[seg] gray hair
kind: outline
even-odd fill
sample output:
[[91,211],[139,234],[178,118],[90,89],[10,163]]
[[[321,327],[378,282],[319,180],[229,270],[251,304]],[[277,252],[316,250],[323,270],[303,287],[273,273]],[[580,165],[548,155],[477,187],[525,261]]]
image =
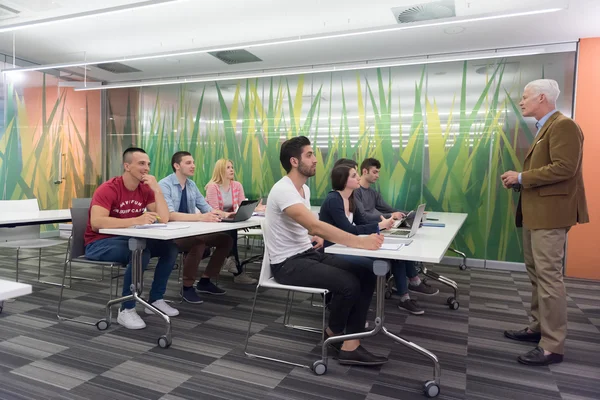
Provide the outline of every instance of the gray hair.
[[554,104],[555,105],[560,93],[559,85],[555,80],[549,79],[539,79],[533,81],[529,83],[525,86],[525,90],[530,89],[534,94],[539,95],[544,94],[549,103]]

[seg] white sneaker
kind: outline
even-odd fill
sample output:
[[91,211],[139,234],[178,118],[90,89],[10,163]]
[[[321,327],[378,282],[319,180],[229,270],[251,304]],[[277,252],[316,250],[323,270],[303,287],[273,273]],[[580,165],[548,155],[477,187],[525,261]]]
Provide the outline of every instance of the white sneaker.
[[[165,314],[170,317],[171,317],[179,315],[179,311],[168,304],[166,303],[164,299],[159,299],[161,300],[157,300],[154,302],[150,304]],[[154,314],[150,309],[146,308],[145,309],[145,313],[153,315]]]
[[257,279],[253,278],[245,272],[243,272],[238,275],[234,277],[234,283],[243,284],[248,284],[250,285],[258,283]]
[[146,327],[145,323],[137,313],[135,308],[130,308],[132,309],[119,310],[117,320],[118,324],[123,326],[128,329],[142,329]]
[[236,266],[235,258],[232,256],[228,256],[230,257],[227,257],[223,265],[222,269],[223,269],[233,274],[238,273],[237,264]]

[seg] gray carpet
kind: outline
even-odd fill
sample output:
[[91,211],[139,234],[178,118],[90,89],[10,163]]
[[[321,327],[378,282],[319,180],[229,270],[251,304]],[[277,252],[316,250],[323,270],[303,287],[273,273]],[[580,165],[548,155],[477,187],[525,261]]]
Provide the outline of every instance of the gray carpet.
[[[37,282],[37,258],[21,262],[21,280],[34,284],[34,294],[6,303],[0,317],[0,399],[345,399],[423,399],[422,383],[432,377],[432,367],[427,359],[381,336],[364,340],[365,347],[391,360],[379,368],[343,367],[330,357],[327,375],[317,376],[307,369],[247,358],[243,348],[254,288],[233,283],[231,274],[223,273],[218,284],[228,291],[225,296],[207,297],[202,305],[178,304],[177,271],[172,274],[167,296],[182,313],[173,319],[173,345],[167,350],[157,347],[156,340],[164,332],[159,317],[142,314],[149,327],[140,331],[129,331],[115,323],[103,333],[94,327],[58,321],[55,313],[60,288]],[[569,332],[564,363],[548,367],[527,367],[516,363],[516,357],[532,348],[531,344],[510,341],[502,336],[503,329],[519,329],[526,326],[529,301],[529,285],[526,274],[475,269],[461,271],[454,267],[437,266],[435,270],[459,282],[461,291],[460,310],[450,311],[445,303],[450,291],[441,284],[432,283],[442,291],[438,296],[417,298],[427,314],[411,317],[396,308],[396,299],[386,300],[386,324],[391,331],[432,351],[439,357],[442,367],[442,389],[439,399],[600,399],[600,283],[568,279]],[[320,337],[316,334],[287,329],[282,324],[286,293],[268,290],[259,295],[250,344],[253,351],[302,363],[311,363],[318,359]],[[102,306],[108,299],[108,278],[101,282],[79,282],[66,292],[64,314],[92,321],[103,316]],[[296,296],[292,323],[319,326],[320,309],[311,306],[308,296]],[[57,248],[43,252],[42,279],[59,281],[65,249]],[[0,277],[14,280],[14,253],[4,249],[0,255]],[[74,275],[100,276],[98,269],[74,265]],[[259,265],[250,265],[249,270],[257,277]],[[148,273],[145,280],[149,284],[152,274]]]

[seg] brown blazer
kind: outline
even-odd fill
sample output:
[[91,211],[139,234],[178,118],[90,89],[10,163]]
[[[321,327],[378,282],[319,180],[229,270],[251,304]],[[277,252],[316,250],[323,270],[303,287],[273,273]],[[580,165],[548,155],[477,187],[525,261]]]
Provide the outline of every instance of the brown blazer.
[[583,145],[583,133],[577,124],[571,119],[556,111],[545,123],[535,138],[525,158],[523,166],[521,192],[516,215],[516,223],[518,227],[524,226],[530,229],[553,229],[570,227],[579,223],[585,223],[589,222],[582,171]]

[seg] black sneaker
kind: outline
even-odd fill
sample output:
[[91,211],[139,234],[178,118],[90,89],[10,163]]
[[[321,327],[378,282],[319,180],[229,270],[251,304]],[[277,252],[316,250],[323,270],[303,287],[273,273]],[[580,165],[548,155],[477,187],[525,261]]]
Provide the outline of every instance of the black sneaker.
[[199,304],[203,303],[203,301],[197,293],[193,286],[191,287],[184,287],[182,291],[182,297],[185,302],[193,304]]
[[420,315],[424,314],[424,310],[421,309],[416,301],[411,299],[408,299],[404,301],[400,301],[398,304],[398,308],[402,310],[402,309],[405,310],[414,315]]
[[427,296],[431,296],[439,294],[439,290],[426,283],[426,281],[422,280],[420,284],[415,286],[415,285],[408,284],[408,289],[410,292],[422,294]]
[[199,281],[196,286],[196,288],[200,293],[204,293],[214,295],[223,295],[227,292],[226,291],[213,284],[212,282],[208,281],[207,280],[205,284],[203,281]]
[[338,357],[338,362],[343,365],[353,365],[376,366],[381,365],[389,361],[386,357],[384,357],[375,355],[369,352],[360,345],[353,351],[347,351],[341,350]]

